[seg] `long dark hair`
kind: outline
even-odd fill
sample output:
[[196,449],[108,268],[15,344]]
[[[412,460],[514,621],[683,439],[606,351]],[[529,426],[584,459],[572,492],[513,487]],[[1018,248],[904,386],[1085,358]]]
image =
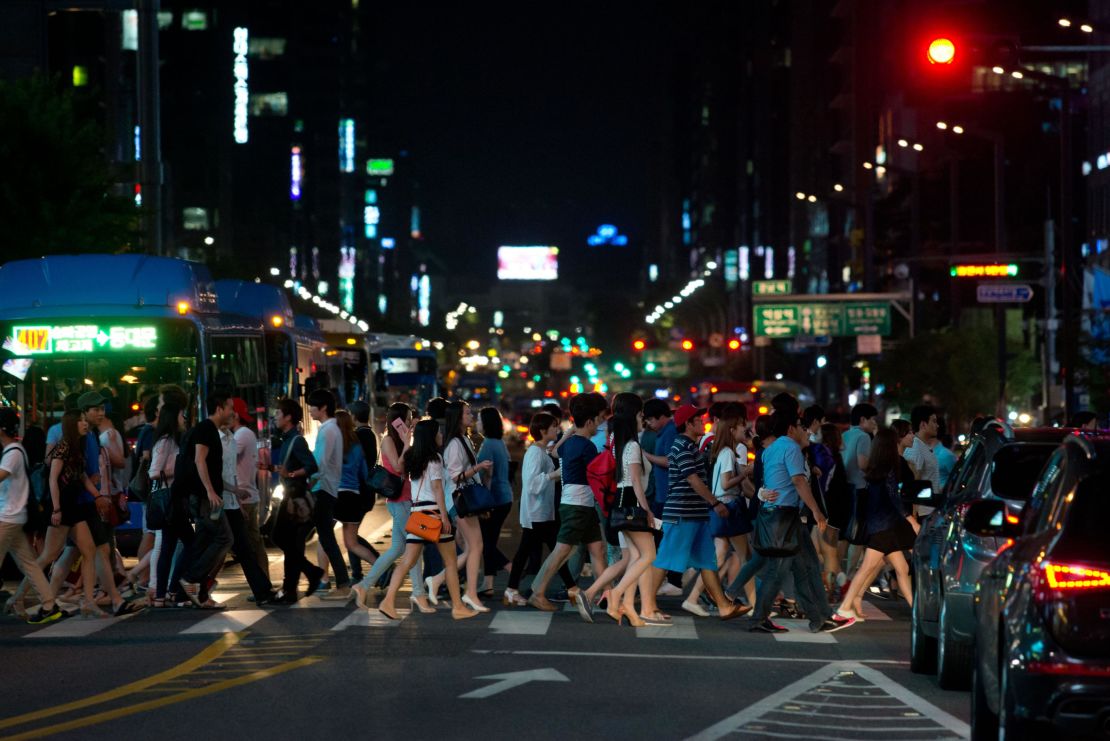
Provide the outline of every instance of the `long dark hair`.
[[355,420],[348,410],[340,409],[335,412],[334,416],[342,437],[344,458],[348,455],[353,447],[360,444],[358,437],[355,430]]
[[397,420],[402,420],[407,424],[412,411],[408,405],[402,402],[396,402],[389,406],[387,412],[385,430],[388,437],[393,443],[395,448],[395,452],[398,456],[404,448],[404,441],[402,441],[400,435],[393,426],[393,422]]
[[83,413],[79,410],[68,410],[63,415],[61,420],[62,430],[62,440],[66,443],[67,449],[66,463],[74,467],[80,466],[83,470],[85,463],[85,445],[84,440],[78,431],[78,425]]
[[872,441],[867,468],[864,473],[867,480],[871,482],[881,482],[886,480],[891,474],[895,473],[899,460],[896,432],[890,428],[881,428],[876,433]]
[[821,425],[820,429],[821,433],[822,443],[834,454],[839,454],[843,447],[842,435],[838,427],[835,424],[828,423]]
[[429,464],[441,459],[436,440],[439,429],[439,421],[432,419],[423,419],[416,424],[413,433],[413,443],[404,456],[405,471],[408,473],[410,480],[421,479]]
[[637,395],[630,393],[620,393],[614,397],[612,405],[613,416],[608,421],[608,432],[613,435],[613,453],[617,466],[617,482],[624,478],[623,463],[623,452],[627,444],[636,440],[639,432],[639,426],[637,422],[637,415],[643,410],[643,400]]
[[182,407],[178,405],[175,401],[166,401],[159,412],[158,423],[155,429],[154,438],[155,442],[159,441],[164,437],[168,436],[172,439],[174,443],[179,445],[183,431],[179,428],[178,421],[179,414],[182,412]]
[[445,431],[443,445],[444,451],[454,439],[458,439],[462,442],[463,448],[472,466],[476,461],[466,436],[466,431],[463,426],[463,418],[466,410],[469,406],[465,401],[453,400],[448,402],[444,420],[445,424]]

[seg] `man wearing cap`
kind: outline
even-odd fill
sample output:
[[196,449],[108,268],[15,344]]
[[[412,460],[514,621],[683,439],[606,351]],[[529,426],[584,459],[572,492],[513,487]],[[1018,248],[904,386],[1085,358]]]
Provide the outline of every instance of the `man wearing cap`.
[[249,412],[246,402],[242,398],[234,397],[232,403],[234,412],[230,424],[236,444],[237,453],[236,458],[238,497],[243,518],[246,538],[260,568],[268,575],[269,571],[269,563],[264,543],[260,531],[259,512],[260,498],[258,484],[258,439],[254,431],[256,420]]
[[746,613],[752,608],[733,604],[724,595],[717,571],[717,561],[709,518],[715,516],[728,518],[728,507],[714,496],[705,483],[704,459],[699,453],[697,444],[703,431],[702,420],[706,410],[687,404],[675,410],[674,423],[678,434],[668,454],[668,493],[663,512],[663,536],[654,565],[656,585],[661,584],[666,571],[684,572],[688,568],[700,569],[706,589],[716,604],[722,620],[730,620]]

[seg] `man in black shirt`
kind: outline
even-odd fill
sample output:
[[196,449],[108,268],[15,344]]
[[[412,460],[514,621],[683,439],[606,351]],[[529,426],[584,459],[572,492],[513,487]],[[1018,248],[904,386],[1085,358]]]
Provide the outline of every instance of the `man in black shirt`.
[[190,512],[195,522],[196,536],[190,548],[187,570],[180,583],[185,595],[198,607],[218,610],[221,606],[210,599],[208,592],[211,577],[217,571],[233,542],[233,535],[222,506],[223,478],[223,450],[218,428],[229,424],[234,411],[230,395],[219,390],[208,396],[206,406],[209,416],[197,424],[187,435],[180,461],[188,471],[188,487]]
[[[372,472],[378,461],[378,438],[369,424],[370,408],[367,402],[359,400],[351,403],[347,408],[356,421],[356,434],[364,454],[368,469]],[[352,584],[362,579],[362,560],[352,551],[348,549],[348,557],[350,562],[352,578]],[[367,503],[367,510],[371,510],[376,502],[375,493],[363,483],[360,493]],[[359,544],[368,550],[377,558],[379,554],[377,550],[359,534],[357,537]]]

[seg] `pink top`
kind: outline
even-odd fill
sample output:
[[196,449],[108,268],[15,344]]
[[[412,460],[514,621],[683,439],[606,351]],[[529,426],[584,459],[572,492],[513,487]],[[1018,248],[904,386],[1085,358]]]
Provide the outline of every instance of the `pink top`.
[[390,463],[387,455],[383,452],[381,456],[382,466],[393,475],[401,477],[404,481],[401,497],[391,501],[402,502],[412,502],[411,491],[411,482],[408,477],[397,472]]

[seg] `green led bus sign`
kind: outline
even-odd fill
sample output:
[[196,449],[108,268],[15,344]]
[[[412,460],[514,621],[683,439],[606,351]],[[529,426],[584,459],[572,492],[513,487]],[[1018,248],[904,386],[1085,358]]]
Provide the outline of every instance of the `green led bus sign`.
[[1019,268],[1017,264],[958,264],[950,267],[950,277],[963,278],[1006,277],[1017,277],[1019,273]]
[[58,326],[13,326],[12,337],[16,344],[16,355],[26,355],[68,353],[90,353],[102,350],[155,349],[157,344],[157,327],[125,327],[117,326],[103,327],[96,325],[62,325]]

